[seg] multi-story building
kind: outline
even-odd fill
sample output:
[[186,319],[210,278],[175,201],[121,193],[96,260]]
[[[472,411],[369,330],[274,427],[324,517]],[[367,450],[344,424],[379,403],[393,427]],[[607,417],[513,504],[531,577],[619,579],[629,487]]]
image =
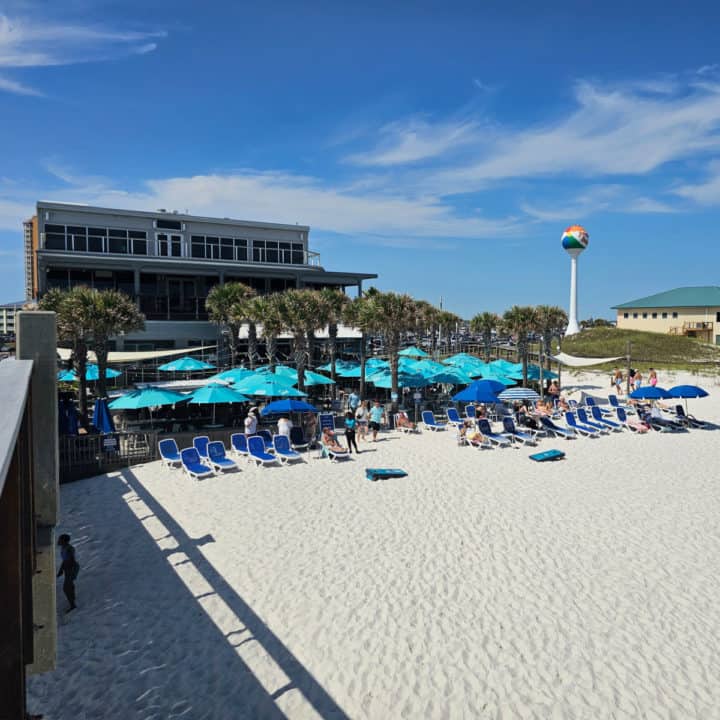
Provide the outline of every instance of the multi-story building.
[[375,274],[328,271],[321,266],[319,255],[308,248],[309,227],[304,226],[201,217],[162,210],[156,212],[120,210],[51,202],[37,202],[37,214],[24,226],[27,294],[30,299],[39,299],[49,288],[66,288],[83,285],[101,289],[114,288],[133,297],[146,318],[146,330],[116,339],[117,350],[162,350],[217,342],[217,327],[208,322],[205,300],[211,288],[218,283],[241,281],[263,294],[292,288],[355,287],[361,293],[363,280],[377,278]]
[[627,302],[613,307],[617,312],[617,327],[693,337],[709,343],[720,344],[720,287],[709,286],[705,287],[683,287]]
[[22,309],[24,302],[17,302],[0,305],[0,335],[15,335],[15,317],[17,312]]

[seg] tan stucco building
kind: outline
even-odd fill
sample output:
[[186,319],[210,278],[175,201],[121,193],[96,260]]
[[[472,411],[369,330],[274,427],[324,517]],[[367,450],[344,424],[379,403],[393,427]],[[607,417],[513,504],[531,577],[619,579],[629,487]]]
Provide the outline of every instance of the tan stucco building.
[[612,308],[617,310],[617,328],[690,336],[709,343],[720,345],[720,287],[707,286],[705,287],[684,287],[627,302]]

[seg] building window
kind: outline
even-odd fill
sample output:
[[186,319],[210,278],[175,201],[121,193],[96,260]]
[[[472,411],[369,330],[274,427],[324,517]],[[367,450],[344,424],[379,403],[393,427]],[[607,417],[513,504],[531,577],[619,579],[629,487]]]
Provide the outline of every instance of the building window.
[[652,315],[652,319],[657,319],[658,315],[657,316],[657,312],[653,312]]
[[182,230],[181,222],[177,221],[163,220],[158,219],[156,222],[156,226],[158,229],[177,230],[177,231]]
[[191,238],[191,256],[194,258],[233,261],[247,261],[247,240],[237,238],[194,235]]
[[662,318],[663,319],[667,319],[667,312],[662,312],[661,316]]
[[627,312],[623,313],[623,315],[624,319],[628,319],[629,318],[629,314],[630,313]]
[[648,315],[648,314],[649,313],[645,312],[641,314],[643,319],[647,319]]
[[716,322],[720,322],[720,312],[716,312]]
[[633,319],[637,319],[638,317],[638,313],[634,312],[633,315]]
[[182,257],[182,237],[178,235],[170,235],[163,233],[157,234],[158,250],[158,255],[168,257]]
[[672,316],[673,319],[677,319],[678,317],[678,313],[673,311]]

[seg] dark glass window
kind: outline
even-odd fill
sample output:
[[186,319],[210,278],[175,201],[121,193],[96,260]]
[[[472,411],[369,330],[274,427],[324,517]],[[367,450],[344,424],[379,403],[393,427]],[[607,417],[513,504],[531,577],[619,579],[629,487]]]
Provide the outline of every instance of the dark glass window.
[[90,237],[88,240],[88,251],[90,252],[99,253],[104,252],[104,238],[100,237]]
[[182,257],[182,251],[181,238],[178,236],[172,236],[172,249],[171,247],[173,257]]
[[292,248],[292,264],[304,264],[304,253],[302,244],[293,243]]
[[629,312],[628,314],[627,312],[623,314],[623,317],[626,319],[630,318],[629,317]]
[[65,227],[63,225],[45,224],[44,229],[45,233],[58,233],[64,235],[65,231]]
[[638,317],[638,313],[633,313],[633,319],[637,319]]
[[232,238],[221,238],[220,254],[220,258],[224,260],[234,260],[234,253],[233,242]]
[[181,222],[177,221],[163,220],[158,219],[156,222],[156,227],[160,229],[181,230],[182,228]]
[[147,240],[143,239],[133,239],[132,242],[132,250],[133,254],[138,255],[147,255]]
[[85,235],[73,235],[73,249],[76,251],[87,251],[87,239]]
[[663,312],[661,316],[662,316],[662,319],[667,319],[667,312]]
[[[127,230],[112,229],[108,229],[108,236],[113,237],[126,238],[128,234]],[[102,234],[100,233],[90,233],[93,234]]]
[[97,289],[114,289],[114,279],[112,271],[94,271],[93,287]]
[[672,318],[675,319],[677,319],[678,315],[677,311],[672,313]]
[[157,237],[158,243],[159,255],[164,256],[169,256],[168,247],[168,236],[165,234],[158,234]]
[[196,236],[193,236],[192,240],[191,249],[191,256],[194,258],[205,258],[205,249],[204,238]]
[[60,234],[50,233],[45,235],[45,248],[49,249],[58,250],[65,250],[65,234]]
[[276,263],[279,261],[278,248],[278,243],[276,242],[266,241],[266,262],[271,263]]
[[86,235],[86,227],[71,226],[67,226],[67,234],[78,235]]
[[146,239],[148,234],[144,231],[139,231],[129,230],[128,233],[130,238],[139,239]]
[[247,241],[243,239],[235,239],[235,249],[236,259],[239,261],[247,261],[248,257],[247,252]]
[[106,236],[108,231],[104,228],[88,228],[88,233],[89,235],[98,236]]
[[69,284],[68,281],[68,270],[54,270],[50,269],[46,275],[48,288],[67,288]]
[[653,312],[652,314],[652,318],[655,319],[657,319],[657,312]]
[[109,238],[109,253],[128,253],[128,248],[127,239],[123,238]]
[[641,314],[643,319],[647,319],[648,315],[649,314],[645,312]]
[[92,272],[88,270],[70,270],[70,280],[72,286],[83,285],[90,287],[92,284]]

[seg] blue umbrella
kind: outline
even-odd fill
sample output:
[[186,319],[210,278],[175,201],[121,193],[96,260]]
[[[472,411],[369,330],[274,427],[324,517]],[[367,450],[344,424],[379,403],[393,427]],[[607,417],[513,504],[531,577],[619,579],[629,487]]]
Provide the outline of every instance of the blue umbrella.
[[491,403],[496,403],[498,399],[497,394],[503,390],[505,386],[493,380],[476,380],[467,387],[452,397],[452,401]]
[[444,370],[428,376],[426,376],[431,383],[435,383],[455,385],[472,384],[472,378],[468,375],[464,373],[461,369],[450,366]]
[[215,424],[216,408],[216,404],[246,402],[251,399],[226,385],[215,383],[210,383],[194,391],[190,396],[189,403],[194,404],[211,404],[213,407],[212,423]]
[[[306,369],[304,372],[304,382],[305,386],[324,385],[335,384],[335,381],[323,375]],[[296,369],[282,365],[278,365],[275,370],[275,375],[283,379],[289,379],[294,384],[298,382],[298,374]]]
[[499,393],[499,399],[504,401],[527,400],[537,401],[541,396],[536,391],[529,388],[517,387],[519,388],[508,388]]
[[[59,381],[66,382],[78,382],[78,376],[75,370],[67,370],[65,371],[60,371],[57,377]],[[86,367],[86,381],[97,381],[99,378],[99,368],[96,364],[88,363]],[[108,380],[122,375],[121,372],[108,367],[106,369],[105,376]]]
[[676,386],[667,391],[670,397],[684,399],[702,398],[708,396],[708,392],[701,387],[690,385],[679,385],[681,386]]
[[510,386],[515,385],[517,381],[513,379],[507,377],[490,368],[491,369],[486,370],[481,373],[481,376],[483,379],[490,380],[497,382],[505,386]]
[[265,415],[285,413],[296,412],[319,412],[314,406],[304,401],[291,398],[279,400],[270,403],[261,410],[261,415]]
[[[528,365],[528,369],[527,376],[528,380],[540,380],[540,367],[536,365],[532,365]],[[543,380],[558,379],[558,374],[544,368],[543,369]],[[521,370],[519,374],[522,378],[522,374]]]
[[411,357],[428,358],[431,356],[428,353],[419,348],[415,346],[411,346],[406,348],[398,353],[399,356]]
[[169,372],[190,372],[202,370],[213,369],[215,366],[205,362],[189,356],[185,356],[159,366],[157,370]]
[[264,397],[302,397],[306,395],[293,387],[287,381],[277,377],[259,374],[241,381],[235,385],[238,391],[248,395]]
[[93,413],[93,425],[100,434],[107,434],[115,432],[114,424],[109,412],[107,401],[103,398],[98,398],[95,403]]
[[[398,388],[409,387],[416,388],[425,387],[431,383],[426,378],[419,374],[398,373]],[[372,376],[368,378],[368,381],[373,383],[377,387],[385,389],[392,389],[392,376],[390,372],[376,373]]]
[[513,372],[518,373],[522,373],[522,363],[512,363],[504,359],[498,359],[490,363],[490,366],[497,371],[506,376]]
[[130,392],[120,396],[109,403],[108,407],[112,410],[131,409],[140,409],[174,404],[178,402],[183,402],[188,400],[190,396],[159,388],[150,386]]
[[74,404],[71,400],[65,399],[60,401],[58,409],[58,424],[60,434],[67,435],[78,435],[78,415]]
[[663,399],[668,399],[673,397],[669,392],[662,388],[657,386],[645,386],[631,392],[629,396],[632,399],[656,400]]
[[208,381],[222,381],[230,383],[236,383],[241,380],[256,374],[255,372],[243,367],[237,367],[219,373],[208,378]]

